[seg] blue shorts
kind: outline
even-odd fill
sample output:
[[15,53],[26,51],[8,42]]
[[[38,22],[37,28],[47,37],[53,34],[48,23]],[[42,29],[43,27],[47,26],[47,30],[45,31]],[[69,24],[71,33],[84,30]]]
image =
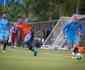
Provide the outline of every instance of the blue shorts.
[[9,37],[9,32],[7,31],[3,31],[5,32],[0,32],[0,41],[7,41]]
[[70,44],[78,44],[80,40],[80,38],[78,37],[71,37],[67,38],[67,43]]

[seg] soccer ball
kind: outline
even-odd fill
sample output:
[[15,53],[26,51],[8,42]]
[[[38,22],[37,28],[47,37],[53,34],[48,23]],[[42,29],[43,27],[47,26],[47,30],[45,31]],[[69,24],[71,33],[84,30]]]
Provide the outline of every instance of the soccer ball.
[[79,52],[77,55],[76,53],[76,58],[77,60],[81,60],[82,58]]
[[82,58],[82,57],[80,53],[75,53],[77,54],[73,53],[72,54],[72,58],[74,58],[78,60],[81,60]]

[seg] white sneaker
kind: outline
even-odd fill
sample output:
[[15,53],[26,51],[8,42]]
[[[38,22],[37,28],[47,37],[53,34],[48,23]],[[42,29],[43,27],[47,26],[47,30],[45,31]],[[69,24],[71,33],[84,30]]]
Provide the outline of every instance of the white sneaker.
[[15,48],[16,48],[16,46],[12,46]]

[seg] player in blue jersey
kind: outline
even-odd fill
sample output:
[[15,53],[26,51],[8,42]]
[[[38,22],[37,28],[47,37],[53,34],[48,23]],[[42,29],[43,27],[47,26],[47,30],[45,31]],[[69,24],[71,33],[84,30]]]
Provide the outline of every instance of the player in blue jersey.
[[9,35],[10,31],[9,33],[10,25],[5,14],[4,13],[1,17],[0,15],[0,46],[2,50],[3,48],[3,52],[5,52],[7,44],[8,39],[9,37]]
[[64,28],[63,30],[65,38],[66,38],[66,41],[68,45],[68,47],[70,50],[73,49],[72,53],[73,57],[74,55],[77,56],[77,53],[80,57],[79,53],[80,54],[78,49],[74,47],[79,44],[80,40],[80,36],[83,32],[83,28],[81,24],[78,22],[79,18],[76,14],[74,17],[73,15],[70,22],[67,22],[67,23]]
[[73,20],[68,23],[69,22],[65,22],[67,23],[64,28],[63,30],[64,34],[65,37],[69,46],[67,47],[69,48],[73,48],[73,46],[78,44],[80,40],[80,35],[83,31],[82,25],[78,22],[78,19],[80,19],[76,16],[74,16],[70,19]]

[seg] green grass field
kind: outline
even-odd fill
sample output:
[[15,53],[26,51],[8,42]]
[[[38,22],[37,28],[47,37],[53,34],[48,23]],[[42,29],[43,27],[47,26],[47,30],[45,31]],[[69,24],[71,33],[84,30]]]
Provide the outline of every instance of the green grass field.
[[8,49],[6,53],[4,53],[4,54],[0,52],[0,70],[85,70],[85,57],[81,60],[80,61],[73,59],[72,58],[70,54],[66,52],[59,52],[61,51],[54,52],[50,52],[47,50],[40,50],[38,56],[32,56],[34,55],[27,50],[29,49],[18,48],[16,49]]

